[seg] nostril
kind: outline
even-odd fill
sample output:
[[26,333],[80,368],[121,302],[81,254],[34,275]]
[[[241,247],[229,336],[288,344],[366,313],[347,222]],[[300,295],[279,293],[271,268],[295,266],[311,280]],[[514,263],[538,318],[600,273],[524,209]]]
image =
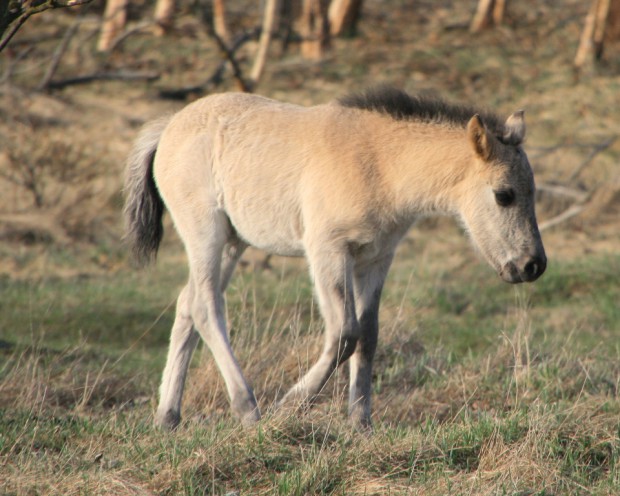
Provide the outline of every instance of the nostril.
[[545,271],[546,265],[545,260],[538,258],[533,258],[526,264],[523,270],[525,276],[527,280],[533,280],[539,277]]
[[538,271],[538,266],[537,262],[533,261],[529,261],[524,268],[524,272],[528,279],[536,276],[536,274]]

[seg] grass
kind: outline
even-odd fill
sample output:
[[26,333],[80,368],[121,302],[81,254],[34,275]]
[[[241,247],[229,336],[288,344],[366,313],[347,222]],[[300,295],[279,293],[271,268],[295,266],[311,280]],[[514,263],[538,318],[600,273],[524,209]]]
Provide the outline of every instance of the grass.
[[[620,330],[617,235],[614,203],[560,227],[548,243],[549,267],[537,284],[514,287],[504,284],[472,254],[462,237],[448,223],[423,224],[403,243],[386,285],[381,312],[382,327],[374,377],[374,434],[357,433],[346,423],[346,366],[333,379],[315,409],[298,416],[275,415],[272,402],[311,365],[321,347],[321,324],[305,266],[294,261],[274,260],[272,271],[255,271],[251,265],[237,272],[228,293],[227,310],[233,344],[265,415],[258,426],[244,431],[230,414],[225,389],[210,354],[202,348],[194,357],[186,389],[182,426],[174,433],[160,432],[151,426],[176,296],[186,277],[186,268],[169,236],[157,267],[144,272],[130,271],[118,249],[120,171],[129,146],[142,120],[180,107],[154,97],[158,89],[203,82],[220,56],[197,14],[181,13],[179,28],[168,37],[130,36],[105,64],[111,70],[160,70],[163,78],[154,86],[104,82],[72,88],[55,95],[27,94],[41,79],[72,15],[56,13],[31,19],[20,34],[41,41],[0,61],[8,83],[23,90],[18,99],[7,89],[4,130],[27,148],[50,138],[68,144],[89,143],[83,152],[101,161],[91,198],[61,189],[74,207],[55,214],[65,238],[90,239],[97,247],[57,247],[48,236],[25,237],[32,247],[2,239],[0,257],[0,290],[0,495],[348,494],[615,495],[620,493]],[[618,133],[616,106],[619,83],[611,48],[604,65],[576,79],[571,63],[587,9],[585,2],[512,3],[504,26],[473,36],[466,30],[473,2],[423,2],[413,10],[403,2],[369,2],[359,38],[334,43],[333,51],[319,64],[300,61],[295,50],[270,56],[259,91],[264,95],[303,104],[324,102],[349,91],[386,81],[414,92],[433,92],[452,100],[482,104],[505,114],[522,107],[528,109],[528,150],[538,181],[561,185],[599,143]],[[63,58],[57,77],[69,77],[101,68],[101,59],[93,53],[98,23],[87,20]],[[597,155],[570,187],[591,191],[615,179],[619,153],[616,145]],[[253,24],[260,17],[255,2],[231,3],[231,29]],[[542,218],[553,217],[567,206],[554,197],[542,197],[539,205]],[[13,188],[5,188],[4,210],[19,213],[26,207]],[[243,69],[253,62],[252,47],[239,55]],[[235,86],[228,75],[222,91]]]
[[[228,305],[234,344],[266,415],[258,426],[243,431],[229,413],[224,389],[209,353],[196,354],[186,391],[184,423],[176,433],[161,433],[151,425],[172,311],[169,300],[184,281],[184,266],[165,254],[159,267],[149,272],[120,271],[112,276],[58,278],[19,282],[3,280],[2,337],[0,376],[0,492],[8,494],[375,494],[615,494],[620,487],[619,356],[615,334],[620,326],[617,309],[611,303],[619,292],[612,274],[620,259],[615,255],[552,266],[538,284],[518,289],[488,281],[492,274],[468,264],[452,279],[425,268],[424,255],[418,263],[407,257],[400,258],[390,279],[382,313],[383,333],[378,353],[375,383],[375,432],[370,436],[351,429],[344,416],[345,374],[339,374],[316,409],[300,416],[274,415],[270,406],[275,397],[307,367],[320,347],[320,320],[309,300],[311,289],[302,264],[276,260],[272,271],[241,270],[230,286]],[[558,335],[550,316],[569,301],[573,315],[590,315]],[[408,312],[413,306],[419,317],[412,320]]]

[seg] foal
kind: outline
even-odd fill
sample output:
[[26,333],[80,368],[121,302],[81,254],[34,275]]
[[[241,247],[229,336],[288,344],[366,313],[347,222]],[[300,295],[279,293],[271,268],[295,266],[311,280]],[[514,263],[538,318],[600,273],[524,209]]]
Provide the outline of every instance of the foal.
[[127,235],[137,259],[145,263],[155,256],[163,233],[161,219],[165,205],[185,246],[189,263],[189,280],[179,296],[155,423],[172,429],[179,424],[185,378],[192,353],[200,337],[207,343],[223,376],[234,412],[247,424],[260,419],[256,401],[230,346],[224,315],[224,292],[237,261],[249,244],[280,256],[306,256],[325,323],[325,344],[319,359],[280,401],[280,406],[312,402],[339,364],[350,358],[349,415],[356,426],[370,426],[372,364],[378,337],[378,316],[381,291],[398,243],[418,216],[433,213],[452,215],[462,223],[478,250],[507,283],[534,281],[545,271],[546,259],[535,216],[533,171],[521,146],[525,133],[523,112],[515,112],[503,123],[496,116],[387,88],[378,88],[323,105],[305,108],[247,94],[234,93],[209,96],[192,103],[172,117],[153,122],[143,129],[128,160],[125,188]]

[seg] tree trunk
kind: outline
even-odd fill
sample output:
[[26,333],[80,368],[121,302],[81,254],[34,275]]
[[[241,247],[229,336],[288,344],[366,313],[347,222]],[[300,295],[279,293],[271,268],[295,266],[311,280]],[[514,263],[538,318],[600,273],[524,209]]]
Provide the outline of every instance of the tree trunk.
[[302,36],[301,49],[301,53],[304,58],[319,60],[322,57],[324,50],[328,48],[330,39],[329,34],[328,5],[330,0],[303,0],[300,31]]
[[279,8],[279,0],[267,0],[265,6],[263,21],[256,58],[250,75],[250,79],[249,83],[252,90],[255,88],[262,74],[266,61],[268,50],[272,35],[276,28],[277,24],[277,16]]
[[213,0],[213,25],[215,34],[226,44],[229,48],[231,44],[231,38],[230,33],[227,26],[225,10],[224,0]]
[[479,0],[475,15],[474,16],[470,25],[470,32],[477,33],[486,28],[492,23],[499,26],[503,20],[506,8],[506,4],[507,0]]
[[357,28],[357,23],[361,15],[363,0],[332,0],[329,6],[329,18],[330,32],[331,36],[350,35],[355,35]]
[[117,37],[124,29],[126,21],[127,9],[128,0],[107,0],[100,35],[98,42],[97,49],[103,52],[108,51]]
[[[620,21],[620,0],[592,0],[590,8],[585,20],[584,26],[577,51],[574,61],[574,67],[579,70],[588,62],[602,57],[604,42],[610,39],[613,35],[618,36],[618,25]],[[609,30],[606,28],[609,24]]]
[[154,16],[155,21],[157,26],[156,31],[157,36],[161,36],[171,29],[173,22],[173,18],[175,7],[175,0],[157,0]]

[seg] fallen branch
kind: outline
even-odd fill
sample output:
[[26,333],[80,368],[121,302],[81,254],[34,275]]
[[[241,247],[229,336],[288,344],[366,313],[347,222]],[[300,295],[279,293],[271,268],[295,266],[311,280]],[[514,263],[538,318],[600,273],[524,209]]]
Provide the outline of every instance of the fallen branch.
[[570,207],[562,213],[557,216],[543,222],[539,224],[539,230],[543,231],[549,228],[557,225],[579,214],[584,210],[585,206],[580,204],[575,204]]
[[137,72],[127,71],[125,72],[106,72],[102,73],[98,72],[88,75],[78,76],[57,81],[50,81],[47,86],[48,89],[61,89],[67,86],[84,84],[99,80],[112,80],[135,81],[141,80],[152,81],[159,79],[160,75],[159,73],[149,72]]

